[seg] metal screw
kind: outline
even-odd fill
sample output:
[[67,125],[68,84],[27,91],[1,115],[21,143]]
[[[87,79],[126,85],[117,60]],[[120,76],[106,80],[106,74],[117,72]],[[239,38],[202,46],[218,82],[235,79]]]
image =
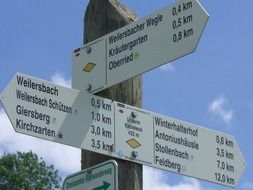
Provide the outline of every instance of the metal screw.
[[89,91],[92,89],[92,85],[91,84],[87,84],[89,85],[86,85],[86,90]]
[[138,151],[132,151],[132,155],[134,158],[138,157]]
[[86,46],[86,53],[89,54],[91,53],[92,49],[89,45],[87,48]]
[[137,116],[137,112],[133,112],[135,111],[131,112],[131,116],[134,118],[138,117]]

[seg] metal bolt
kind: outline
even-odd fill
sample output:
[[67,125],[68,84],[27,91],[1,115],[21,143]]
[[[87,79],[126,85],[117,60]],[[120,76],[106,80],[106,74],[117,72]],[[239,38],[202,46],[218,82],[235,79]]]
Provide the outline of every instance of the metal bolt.
[[137,116],[137,112],[133,112],[135,111],[131,112],[131,116],[134,118],[138,117]]
[[132,155],[134,158],[138,157],[138,151],[132,151]]
[[122,157],[123,155],[122,151],[118,151],[117,154],[119,157]]
[[86,53],[89,54],[91,53],[92,49],[89,45],[87,48],[86,46]]
[[92,89],[92,85],[91,84],[87,84],[89,85],[86,85],[86,90],[89,91]]
[[87,170],[87,175],[91,175],[92,174],[92,170],[90,169]]

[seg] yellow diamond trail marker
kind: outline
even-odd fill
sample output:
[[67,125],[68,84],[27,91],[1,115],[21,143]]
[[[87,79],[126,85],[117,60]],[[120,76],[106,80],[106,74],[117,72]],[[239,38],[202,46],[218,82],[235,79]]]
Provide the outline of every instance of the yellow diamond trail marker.
[[134,139],[131,139],[127,141],[128,145],[132,147],[133,149],[141,146],[141,145],[138,141]]
[[[15,131],[27,135],[79,148],[110,156],[176,173],[201,179],[231,187],[235,187],[245,168],[246,164],[235,139],[233,136],[169,117],[100,97],[86,93],[86,92],[60,86],[47,81],[19,73],[17,73],[11,80],[0,96],[1,101]],[[100,182],[94,189],[103,185],[103,181]]]
[[[137,21],[129,24],[98,39],[89,43],[82,47],[73,51],[72,87],[81,90],[85,90],[87,85],[91,86],[88,92],[93,94],[106,88],[140,74],[148,71],[186,55],[194,52],[197,46],[208,19],[208,14],[201,5],[198,0],[180,0],[175,3],[151,15]],[[87,73],[82,71],[84,66],[89,62],[97,64],[96,69],[92,72]]]
[[87,72],[91,72],[95,66],[97,64],[92,63],[88,63],[83,69],[83,71]]

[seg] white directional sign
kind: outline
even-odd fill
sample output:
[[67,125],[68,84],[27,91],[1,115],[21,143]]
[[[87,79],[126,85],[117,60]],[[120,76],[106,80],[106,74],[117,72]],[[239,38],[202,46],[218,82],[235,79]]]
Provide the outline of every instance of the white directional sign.
[[89,88],[90,93],[94,93],[125,80],[174,60],[178,58],[193,52],[195,50],[208,19],[207,13],[197,0],[180,0],[174,4],[136,22],[130,24],[104,36],[78,49],[74,50],[73,61],[72,87],[81,90]]
[[118,165],[115,160],[110,160],[105,162],[104,162],[89,168],[76,173],[69,176],[64,180],[63,185],[63,190],[118,190]]
[[81,91],[63,87],[55,84],[18,73],[17,73],[10,82],[4,91],[1,95],[1,101],[14,128],[17,132],[64,144],[92,151],[106,155],[162,169],[173,172],[206,180],[231,187],[235,187],[246,165],[245,161],[233,136],[222,133],[168,117],[114,101],[91,95]]

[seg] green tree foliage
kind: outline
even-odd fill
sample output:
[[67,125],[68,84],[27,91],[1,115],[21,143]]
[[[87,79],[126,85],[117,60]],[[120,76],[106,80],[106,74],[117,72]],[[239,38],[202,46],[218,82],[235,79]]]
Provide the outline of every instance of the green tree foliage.
[[18,154],[6,154],[0,158],[0,190],[52,190],[59,189],[60,187],[61,178],[58,175],[58,170],[55,170],[53,165],[48,166],[42,158],[37,158],[39,157],[31,151],[27,153],[16,152]]

